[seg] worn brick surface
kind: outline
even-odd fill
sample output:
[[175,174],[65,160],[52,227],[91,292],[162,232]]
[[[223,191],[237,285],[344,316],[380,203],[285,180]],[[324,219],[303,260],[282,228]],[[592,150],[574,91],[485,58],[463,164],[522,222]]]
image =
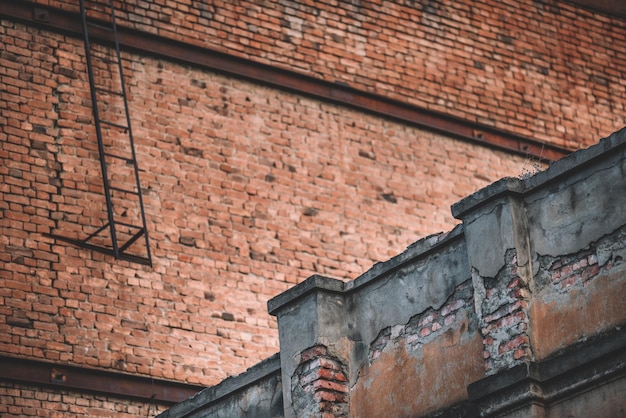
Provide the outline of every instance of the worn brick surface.
[[517,256],[514,250],[508,250],[505,259],[505,266],[496,277],[474,277],[475,281],[484,287],[484,295],[480,303],[481,319],[480,317],[481,331],[483,338],[485,366],[487,374],[493,374],[529,360],[532,356],[529,332],[529,316],[528,309],[530,302],[529,284],[518,274],[518,265]]
[[292,377],[291,388],[294,407],[298,415],[323,418],[330,417],[347,417],[349,411],[348,407],[349,389],[347,378],[346,366],[338,359],[329,354],[326,346],[319,345],[310,348],[301,353],[301,361]]
[[128,89],[154,264],[151,268],[120,261],[44,237],[50,232],[83,239],[106,219],[81,41],[3,20],[0,30],[0,157],[0,352],[7,354],[105,368],[209,385],[238,372],[277,351],[276,323],[266,312],[266,300],[314,273],[351,279],[375,263],[399,252],[426,232],[449,229],[453,223],[448,207],[454,201],[500,177],[532,167],[530,161],[329,104],[191,68],[136,55],[124,54]]
[[[444,1],[428,2],[371,0],[354,2],[332,0],[246,1],[211,2],[186,0],[151,1],[130,0],[117,3],[121,24],[145,31],[291,69],[334,82],[339,82],[532,137],[577,149],[586,138],[601,138],[626,125],[624,114],[626,102],[626,22],[622,19],[592,12],[565,2],[527,0],[519,1]],[[69,0],[36,0],[40,3],[77,11],[77,3]],[[90,6],[94,17],[103,16],[99,1]]]
[[[106,219],[82,43],[75,39],[4,20],[0,24],[0,335],[0,353],[89,366],[210,385],[239,372],[278,350],[275,322],[266,313],[265,301],[313,273],[349,279],[398,252],[424,234],[452,227],[449,205],[495,179],[533,169],[533,162],[362,113],[177,64],[125,53],[124,61],[154,263],[150,269],[44,238],[43,232],[83,238]],[[626,33],[624,22],[562,3],[530,2],[435,2],[425,6],[411,2],[265,2],[262,7],[250,2],[206,3],[183,0],[140,2],[131,0],[119,4],[121,24],[277,65],[566,146],[580,147],[579,131],[594,140],[624,125]],[[416,344],[459,323],[455,313],[469,305],[454,300],[408,335],[404,345]],[[63,394],[63,414],[103,416],[122,406],[74,394]],[[2,385],[12,403],[2,415],[36,415],[42,401],[32,388]],[[564,266],[554,286],[567,289],[588,281],[569,277]],[[43,4],[76,11],[75,1],[39,0]],[[513,339],[501,349],[514,354],[529,342]],[[584,274],[596,277],[590,258]],[[99,68],[96,76],[106,79],[106,72]],[[144,409],[121,413],[144,415]]]
[[0,413],[2,417],[18,417],[33,416],[53,418],[80,417],[110,417],[121,418],[152,417],[168,408],[164,405],[153,403],[145,403],[138,401],[126,399],[122,400],[107,396],[87,394],[63,389],[52,389],[39,386],[0,381]]

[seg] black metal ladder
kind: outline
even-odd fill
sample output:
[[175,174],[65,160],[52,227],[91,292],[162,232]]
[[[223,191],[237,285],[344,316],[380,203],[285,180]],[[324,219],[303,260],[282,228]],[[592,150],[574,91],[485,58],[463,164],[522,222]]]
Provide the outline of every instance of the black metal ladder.
[[[107,17],[108,21],[90,20],[87,14],[86,0],[79,0],[83,27],[86,61],[89,79],[93,114],[107,210],[108,221],[84,239],[78,240],[52,235],[54,238],[66,241],[81,247],[112,255],[116,258],[148,265],[152,264],[146,220],[139,177],[139,171],[135,151],[118,37],[113,0],[109,0],[108,5],[98,2],[93,2]],[[90,30],[109,33],[114,45],[92,44],[90,38]]]

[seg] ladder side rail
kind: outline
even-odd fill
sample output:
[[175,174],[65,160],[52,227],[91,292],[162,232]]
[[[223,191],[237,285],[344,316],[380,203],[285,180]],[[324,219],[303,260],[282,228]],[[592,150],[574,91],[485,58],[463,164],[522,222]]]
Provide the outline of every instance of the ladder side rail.
[[119,257],[119,251],[116,234],[113,207],[105,157],[104,145],[103,141],[102,132],[99,115],[95,84],[95,78],[92,65],[91,46],[88,30],[87,17],[85,5],[85,0],[80,0],[80,7],[83,29],[87,67],[90,85],[90,91],[92,103],[92,109],[96,131],[99,155],[100,159],[107,210],[114,256],[117,258]]
[[[114,0],[109,0],[111,20],[113,30],[115,49],[117,57],[117,62],[120,78],[120,82],[122,97],[124,105],[126,120],[126,125],[128,128],[128,133],[130,144],[130,149],[133,162],[135,180],[137,189],[137,194],[140,210],[146,249],[147,259],[151,264],[151,256],[148,233],[141,189],[138,166],[134,144],[134,140],[131,125],[131,121],[123,71],[123,67],[120,50],[119,39],[116,22],[114,4]],[[123,247],[125,249],[132,243],[130,242]],[[133,242],[139,237],[137,236],[133,238]]]

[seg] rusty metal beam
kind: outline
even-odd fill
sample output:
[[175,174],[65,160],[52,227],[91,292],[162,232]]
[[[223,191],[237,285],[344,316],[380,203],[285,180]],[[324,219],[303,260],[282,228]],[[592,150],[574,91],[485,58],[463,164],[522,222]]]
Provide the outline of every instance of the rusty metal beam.
[[626,2],[623,0],[569,0],[570,2],[575,4],[595,11],[599,11],[622,19],[626,19]]
[[153,401],[169,405],[180,402],[192,396],[204,388],[199,386],[112,371],[108,371],[75,366],[50,363],[37,360],[0,356],[0,380],[7,380],[74,390],[85,392],[106,394],[117,397],[138,399],[148,402]]
[[[342,84],[332,83],[295,72],[256,62],[246,59],[143,32],[126,28],[118,27],[119,41],[123,48],[250,80],[262,84],[350,107],[438,132],[462,140],[534,158],[543,161],[556,161],[574,150],[572,150],[541,142],[499,129],[421,108],[401,101],[362,91]],[[67,11],[40,6],[26,1],[0,0],[0,16],[74,36],[83,36],[78,15]],[[94,28],[93,39],[103,42],[111,42],[112,34],[103,29]]]

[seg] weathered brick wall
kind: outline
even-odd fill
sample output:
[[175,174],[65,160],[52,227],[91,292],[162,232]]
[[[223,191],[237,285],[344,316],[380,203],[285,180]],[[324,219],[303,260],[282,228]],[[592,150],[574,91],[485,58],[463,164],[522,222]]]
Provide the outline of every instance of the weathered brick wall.
[[[453,202],[500,177],[532,170],[533,162],[348,109],[166,61],[125,53],[125,67],[154,262],[153,268],[122,262],[42,236],[49,231],[82,239],[103,223],[105,213],[82,41],[4,20],[0,26],[0,345],[3,354],[85,365],[209,385],[278,351],[275,321],[266,314],[265,301],[315,272],[347,280],[396,253],[427,232],[449,229],[455,222],[446,209]],[[153,9],[140,18],[144,4],[124,3],[121,23],[136,22],[141,29],[193,42],[390,96],[563,145],[577,145],[576,131],[585,130],[588,139],[608,133],[615,124],[623,124],[623,22],[569,8],[545,10],[532,18],[556,19],[559,28],[589,27],[574,36],[561,28],[549,40],[559,40],[553,56],[535,56],[545,41],[531,32],[504,33],[515,28],[505,5],[498,13],[488,5],[441,4],[427,10],[394,3],[380,9],[369,3],[357,10],[349,4],[277,5],[256,11],[248,4],[216,6],[211,12],[195,5],[147,3]],[[507,25],[482,27],[492,14],[501,14]],[[594,43],[595,59],[573,60]],[[454,17],[467,18],[467,33],[455,28]],[[537,2],[523,13],[548,7]],[[77,4],[46,3],[75,10]],[[386,29],[378,32],[367,26],[373,22]],[[191,28],[196,13],[205,14]],[[610,26],[612,43],[604,42]],[[455,49],[460,36],[468,42]]]
[[[176,0],[165,2],[143,2],[132,0],[119,3],[121,23],[149,32],[276,65],[373,92],[571,148],[592,144],[583,138],[602,138],[626,124],[623,115],[626,103],[625,83],[626,27],[624,20],[589,11],[564,2],[525,0],[520,2],[498,1],[450,1],[424,2],[402,1],[273,1],[260,3],[251,1],[219,2]],[[77,11],[77,2],[65,0],[36,0],[40,3]]]
[[454,201],[498,177],[533,168],[533,162],[348,109],[153,58],[124,54],[126,74],[154,264],[151,268],[123,262],[42,236],[50,232],[83,239],[103,222],[105,212],[81,41],[3,20],[0,47],[0,156],[0,349],[2,353],[103,368],[210,385],[278,351],[275,320],[266,314],[265,301],[315,272],[348,279],[397,252],[428,231],[450,228],[454,221],[445,209]]
[[2,417],[17,417],[36,416],[54,418],[77,417],[107,417],[124,418],[151,417],[163,411],[168,407],[158,403],[147,403],[126,399],[117,399],[109,396],[89,394],[67,390],[52,389],[40,386],[4,382],[0,382],[0,413]]
[[328,348],[320,344],[303,351],[300,355],[300,362],[292,379],[291,384],[294,402],[298,404],[297,409],[304,416],[337,417],[348,417],[349,411],[349,385],[346,370],[346,365],[339,359],[329,355]]

